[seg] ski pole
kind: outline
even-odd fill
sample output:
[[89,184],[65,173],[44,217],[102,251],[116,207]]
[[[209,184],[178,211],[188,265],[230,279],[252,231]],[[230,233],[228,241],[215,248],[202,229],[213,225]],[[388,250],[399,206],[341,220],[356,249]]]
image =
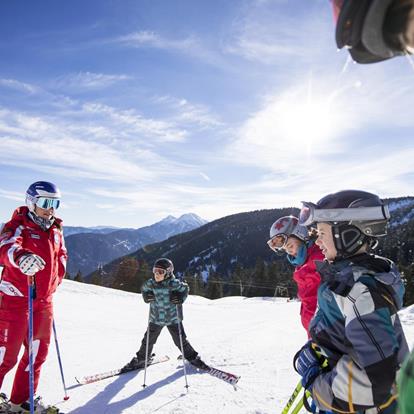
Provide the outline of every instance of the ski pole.
[[58,341],[56,330],[55,322],[53,319],[53,330],[56,348],[61,376],[64,392],[64,399],[65,401],[69,399],[69,397],[67,393],[67,389],[66,387],[63,369],[61,358]]
[[[300,392],[303,387],[301,381],[299,381],[289,399],[287,403],[281,413],[282,414],[287,414],[289,411]],[[302,404],[303,406],[303,401]]]
[[146,339],[146,346],[145,359],[144,378],[143,388],[147,387],[146,386],[146,374],[148,363],[148,355],[149,343],[150,325],[151,307],[149,308],[148,325],[147,323]]
[[178,320],[179,320],[178,325],[179,335],[181,351],[183,364],[184,373],[185,379],[185,384],[186,382],[185,388],[188,390],[189,387],[187,379],[186,367],[184,355],[183,340],[182,336],[181,321],[179,318],[179,310],[178,305],[176,305],[176,309]]
[[30,414],[34,414],[34,377],[33,354],[33,301],[36,297],[36,293],[35,274],[28,277],[28,314],[28,323],[29,327],[28,334],[29,373],[29,394],[30,410]]

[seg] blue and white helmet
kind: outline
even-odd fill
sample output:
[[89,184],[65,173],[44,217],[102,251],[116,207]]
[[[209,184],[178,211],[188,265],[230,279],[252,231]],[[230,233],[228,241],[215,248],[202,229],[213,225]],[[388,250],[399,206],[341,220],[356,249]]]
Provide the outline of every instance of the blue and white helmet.
[[[58,201],[61,197],[60,191],[56,185],[50,182],[44,181],[39,181],[34,183],[29,186],[26,192],[26,204],[28,208],[31,212],[34,212],[35,208],[39,198],[54,199]],[[59,203],[58,202],[55,206],[56,209],[59,205]]]

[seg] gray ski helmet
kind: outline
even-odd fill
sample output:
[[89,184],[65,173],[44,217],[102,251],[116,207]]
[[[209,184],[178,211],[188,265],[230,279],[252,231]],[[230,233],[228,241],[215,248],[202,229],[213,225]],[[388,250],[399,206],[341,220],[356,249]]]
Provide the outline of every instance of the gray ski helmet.
[[[277,252],[283,251],[289,237],[293,236],[304,242],[308,239],[308,231],[305,226],[299,225],[297,217],[291,216],[284,216],[275,221],[272,225],[270,229],[270,239],[267,243],[271,249]],[[281,236],[280,245],[277,244],[275,239],[277,236]]]
[[345,257],[351,256],[357,252],[363,244],[367,243],[371,248],[375,248],[377,244],[377,238],[386,235],[387,229],[387,223],[390,217],[387,205],[376,195],[368,192],[357,190],[345,190],[330,194],[324,197],[315,204],[309,203],[304,203],[299,222],[308,224],[311,222],[326,222],[331,224],[333,237],[338,256]]
[[166,271],[166,275],[165,278],[167,278],[171,276],[173,274],[174,268],[173,262],[170,259],[166,258],[158,258],[154,263],[153,268],[158,268],[163,269]]

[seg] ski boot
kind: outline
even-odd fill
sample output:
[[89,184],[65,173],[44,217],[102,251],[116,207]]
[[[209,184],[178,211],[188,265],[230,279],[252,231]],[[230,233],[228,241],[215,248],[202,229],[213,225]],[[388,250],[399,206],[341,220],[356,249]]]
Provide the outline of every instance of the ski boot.
[[190,364],[194,366],[196,368],[207,371],[207,370],[211,369],[210,368],[205,362],[201,360],[199,356],[197,356],[197,357],[191,360],[189,360]]
[[[145,367],[145,359],[140,358],[136,356],[132,358],[130,362],[125,365],[121,370],[121,372],[126,372],[141,369]],[[155,354],[153,354],[148,358],[147,364],[148,366],[151,362]]]
[[[34,414],[59,414],[60,410],[56,407],[51,405],[47,405],[43,403],[41,397],[36,397],[34,401]],[[6,413],[25,414],[30,414],[30,403],[31,402],[27,401],[21,404],[15,404],[11,402],[9,404],[9,411]]]
[[4,414],[9,413],[10,406],[6,394],[2,393],[0,393],[0,414]]

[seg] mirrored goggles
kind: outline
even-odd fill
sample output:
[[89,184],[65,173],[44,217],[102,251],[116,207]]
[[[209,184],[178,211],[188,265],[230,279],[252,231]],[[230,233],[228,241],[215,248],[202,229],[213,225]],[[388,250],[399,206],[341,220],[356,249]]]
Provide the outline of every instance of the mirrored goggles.
[[45,210],[52,208],[55,210],[59,208],[60,204],[60,199],[54,198],[42,197],[38,197],[36,200],[36,206],[40,207],[38,208],[47,209]]
[[266,242],[268,243],[269,248],[276,252],[279,252],[284,249],[288,240],[288,236],[285,234],[281,233],[274,236]]
[[319,209],[315,204],[307,202],[302,202],[303,205],[299,215],[299,224],[303,226],[308,226],[316,222],[340,222],[363,221],[367,221],[388,220],[390,216],[389,210],[387,205],[370,207],[347,208],[325,209]]
[[153,269],[153,273],[154,275],[158,275],[165,276],[167,272],[165,269],[157,268],[154,267]]

